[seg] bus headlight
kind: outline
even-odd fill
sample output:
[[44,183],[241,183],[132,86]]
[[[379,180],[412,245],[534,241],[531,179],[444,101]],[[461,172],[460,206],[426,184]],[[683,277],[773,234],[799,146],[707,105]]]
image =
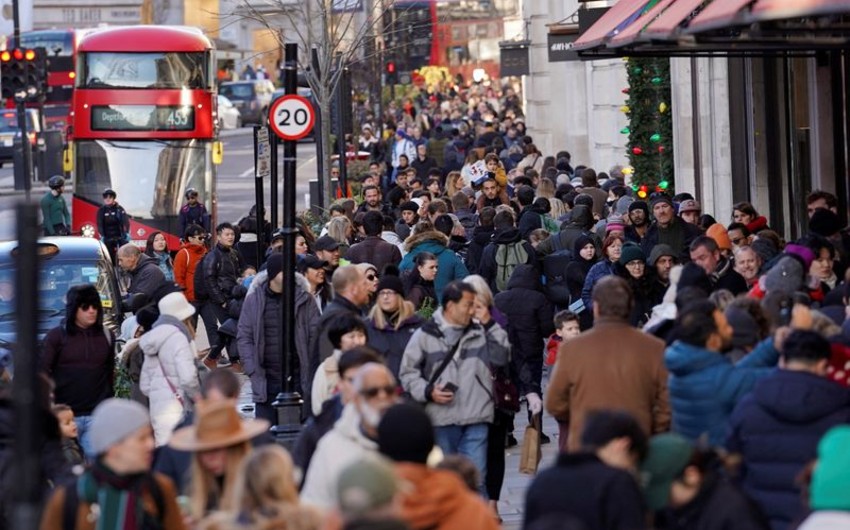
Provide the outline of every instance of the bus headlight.
[[86,224],[81,227],[81,235],[84,237],[90,238],[94,238],[95,237],[95,233],[96,231],[94,226],[90,224]]

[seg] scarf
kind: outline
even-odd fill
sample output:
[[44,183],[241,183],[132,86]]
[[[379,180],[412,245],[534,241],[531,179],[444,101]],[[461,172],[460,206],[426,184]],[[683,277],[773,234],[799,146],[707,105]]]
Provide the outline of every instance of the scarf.
[[77,484],[79,499],[91,505],[93,515],[97,517],[95,530],[141,530],[143,526],[144,514],[142,498],[142,487],[145,482],[145,474],[135,474],[123,476],[117,475],[98,460],[91,469],[79,477]]
[[163,325],[170,325],[175,327],[185,336],[187,340],[191,343],[193,340],[188,329],[184,323],[175,317],[170,315],[161,314],[157,319],[153,325],[153,327],[157,327]]

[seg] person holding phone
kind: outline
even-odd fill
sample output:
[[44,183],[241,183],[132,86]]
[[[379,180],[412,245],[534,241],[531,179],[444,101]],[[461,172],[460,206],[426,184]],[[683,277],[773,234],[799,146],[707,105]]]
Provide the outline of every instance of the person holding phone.
[[[508,364],[510,356],[510,345],[506,331],[493,320],[488,311],[476,310],[476,292],[473,287],[460,281],[453,281],[446,286],[442,293],[441,306],[427,322],[413,334],[403,355],[399,375],[404,390],[415,400],[425,404],[425,408],[434,423],[436,442],[445,454],[462,454],[472,461],[484,477],[486,473],[488,428],[494,417],[494,404],[491,389],[491,367],[502,367]],[[484,493],[483,481],[478,488]]]

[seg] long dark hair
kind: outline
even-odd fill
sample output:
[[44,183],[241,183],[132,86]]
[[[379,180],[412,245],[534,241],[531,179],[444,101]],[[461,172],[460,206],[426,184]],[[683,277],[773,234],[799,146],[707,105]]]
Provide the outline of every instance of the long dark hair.
[[423,251],[417,254],[414,259],[414,266],[404,278],[405,288],[405,292],[409,292],[410,288],[416,285],[425,283],[419,272],[419,267],[430,261],[438,261],[436,256],[432,253]]
[[[147,255],[151,257],[156,257],[153,245],[155,237],[163,232],[158,231],[153,231],[147,239],[146,246],[144,252]],[[166,243],[165,253],[169,251]]]

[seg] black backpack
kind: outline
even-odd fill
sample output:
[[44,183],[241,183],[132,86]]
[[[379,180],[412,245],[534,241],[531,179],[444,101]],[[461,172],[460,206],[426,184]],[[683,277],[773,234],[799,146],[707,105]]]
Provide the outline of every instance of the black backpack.
[[569,306],[571,301],[570,291],[568,286],[566,273],[567,267],[573,260],[573,256],[570,250],[561,248],[561,243],[559,235],[555,233],[552,237],[554,252],[544,257],[542,263],[543,271],[544,292],[547,298],[551,303],[559,308],[565,308]]
[[[204,269],[205,263],[208,259],[212,259],[211,257],[215,250],[215,248],[205,254],[201,260],[197,263],[193,280],[195,301],[205,301],[209,299],[209,294],[205,277],[204,276]],[[219,271],[221,265],[219,259],[218,266]]]

